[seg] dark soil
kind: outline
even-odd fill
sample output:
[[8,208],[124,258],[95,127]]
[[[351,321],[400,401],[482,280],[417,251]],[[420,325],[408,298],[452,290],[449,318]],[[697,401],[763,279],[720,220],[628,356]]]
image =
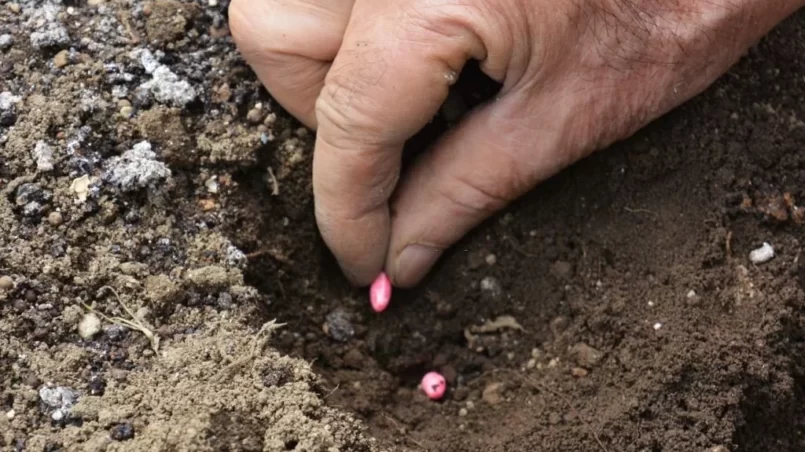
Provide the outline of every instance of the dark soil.
[[[288,117],[268,96],[234,50],[226,29],[226,2],[154,2],[24,2],[0,6],[0,34],[8,29],[15,42],[0,53],[0,90],[20,99],[0,114],[0,278],[0,312],[0,445],[3,450],[340,450],[733,452],[805,450],[805,291],[805,266],[800,259],[805,198],[805,16],[798,14],[779,27],[709,91],[628,139],[583,161],[545,183],[452,248],[419,289],[395,292],[391,307],[380,316],[370,310],[366,292],[350,289],[317,234],[309,182],[313,135]],[[159,62],[194,89],[193,99],[163,95],[140,87],[155,77],[134,48],[148,48]],[[102,331],[84,339],[76,327],[89,312],[85,304],[101,314],[138,319],[161,339],[156,353],[141,332],[102,321]],[[114,168],[132,170],[114,158],[148,140],[156,156],[140,164],[154,169],[166,163],[170,177],[137,166],[135,179],[116,178]],[[416,387],[428,370],[440,370],[450,381],[446,398],[430,402]],[[753,265],[747,255],[766,241],[775,248],[774,259]],[[43,395],[61,385],[78,401],[54,406]],[[67,41],[31,34],[58,22],[69,34]],[[57,12],[53,19],[31,17],[47,3]],[[41,161],[42,141],[52,150],[52,167]],[[105,286],[112,286],[135,316],[128,315]]]

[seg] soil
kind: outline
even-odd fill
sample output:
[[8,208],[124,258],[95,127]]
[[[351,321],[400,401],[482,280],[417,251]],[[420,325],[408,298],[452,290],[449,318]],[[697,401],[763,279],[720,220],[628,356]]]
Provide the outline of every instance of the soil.
[[[567,169],[476,230],[450,251],[418,289],[395,292],[391,307],[380,316],[370,311],[366,291],[350,289],[317,234],[312,208],[310,170],[313,136],[272,101],[234,49],[226,24],[227,0],[181,1],[28,0],[0,5],[0,448],[15,451],[175,450],[286,451],[708,451],[797,451],[805,449],[805,292],[805,265],[800,261],[805,193],[805,15],[799,13],[779,27],[708,91],[634,136]],[[433,403],[416,386],[429,370],[442,371],[450,385],[445,399]],[[751,263],[749,253],[768,242],[776,254],[769,262]]]

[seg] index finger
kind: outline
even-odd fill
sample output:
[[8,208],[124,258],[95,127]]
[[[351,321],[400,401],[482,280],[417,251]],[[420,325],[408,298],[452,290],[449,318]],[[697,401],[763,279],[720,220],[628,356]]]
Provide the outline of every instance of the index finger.
[[446,98],[448,90],[468,58],[483,59],[484,51],[480,40],[472,30],[472,11],[465,6],[429,6],[418,0],[398,2],[366,0],[357,0],[340,49],[327,76],[316,106],[318,130],[313,161],[313,187],[317,221],[323,238],[348,277],[357,285],[368,285],[383,268],[389,238],[390,224],[388,202],[399,177],[401,154],[404,143],[430,121]]

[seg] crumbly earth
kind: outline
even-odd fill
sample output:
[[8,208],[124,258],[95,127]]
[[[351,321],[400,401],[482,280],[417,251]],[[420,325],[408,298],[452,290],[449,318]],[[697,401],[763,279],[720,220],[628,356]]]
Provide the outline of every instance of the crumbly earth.
[[[226,27],[226,0],[82,1],[27,0],[0,5],[0,449],[27,451],[143,450],[320,451],[441,450],[450,451],[803,451],[805,407],[805,265],[801,260],[805,198],[805,14],[790,18],[707,92],[633,137],[566,170],[478,229],[450,251],[419,289],[395,292],[390,308],[379,316],[369,309],[366,293],[349,288],[316,232],[310,185],[312,134],[290,118],[265,92],[235,50]],[[450,382],[446,398],[433,403],[416,386],[428,370],[440,370]],[[776,253],[769,262],[752,263],[748,253],[768,242]],[[464,95],[472,105],[484,90],[468,81]]]

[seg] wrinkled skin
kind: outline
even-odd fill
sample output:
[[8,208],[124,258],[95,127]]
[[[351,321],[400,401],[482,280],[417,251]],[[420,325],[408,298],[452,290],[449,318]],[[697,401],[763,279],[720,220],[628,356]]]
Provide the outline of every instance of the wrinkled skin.
[[[313,164],[313,181],[316,217],[321,233],[351,282],[367,286],[384,268],[396,286],[409,287],[419,283],[442,253],[478,224],[545,179],[583,157],[624,138],[707,88],[773,27],[802,6],[802,0],[235,0],[230,5],[230,27],[239,49],[273,97],[301,121],[317,131]],[[497,98],[471,112],[401,175],[401,147],[435,115],[467,60],[479,59],[483,72],[504,85]]]

